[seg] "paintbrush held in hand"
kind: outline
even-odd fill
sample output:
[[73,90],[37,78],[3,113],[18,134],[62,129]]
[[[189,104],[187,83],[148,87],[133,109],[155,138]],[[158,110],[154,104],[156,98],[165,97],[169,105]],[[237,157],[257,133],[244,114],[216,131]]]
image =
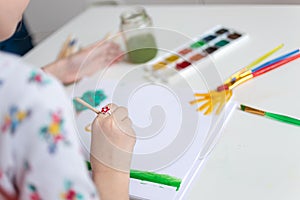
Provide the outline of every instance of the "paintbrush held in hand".
[[78,40],[73,36],[69,35],[63,45],[57,57],[57,59],[65,58],[79,51],[80,47],[79,49]]

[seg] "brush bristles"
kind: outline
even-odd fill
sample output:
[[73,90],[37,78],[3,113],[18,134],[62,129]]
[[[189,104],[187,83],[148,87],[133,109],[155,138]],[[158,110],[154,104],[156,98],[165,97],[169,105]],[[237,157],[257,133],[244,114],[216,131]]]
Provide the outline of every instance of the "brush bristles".
[[242,111],[245,111],[245,108],[246,106],[242,104],[241,103],[240,107]]
[[243,111],[259,115],[264,116],[265,114],[265,112],[261,110],[257,109],[247,106],[246,106],[242,104],[240,106],[241,110],[243,110]]

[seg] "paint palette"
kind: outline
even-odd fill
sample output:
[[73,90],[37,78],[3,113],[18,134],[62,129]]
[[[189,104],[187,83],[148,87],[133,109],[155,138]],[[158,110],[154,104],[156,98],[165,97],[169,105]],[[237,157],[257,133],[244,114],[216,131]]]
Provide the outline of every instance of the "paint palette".
[[246,38],[247,34],[219,25],[195,38],[190,42],[175,49],[172,53],[168,53],[152,61],[145,66],[146,78],[153,80],[160,80],[165,82],[169,82],[174,76],[187,73],[192,73],[193,66],[197,66],[201,62],[206,59],[210,56],[214,56],[234,46],[241,41]]

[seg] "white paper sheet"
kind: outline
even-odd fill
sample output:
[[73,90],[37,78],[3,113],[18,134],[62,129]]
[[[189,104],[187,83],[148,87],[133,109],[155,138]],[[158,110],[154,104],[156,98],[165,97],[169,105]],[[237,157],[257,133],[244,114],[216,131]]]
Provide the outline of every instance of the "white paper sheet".
[[[178,191],[174,187],[132,179],[130,185],[130,194],[137,199],[178,199],[182,198],[204,161],[220,132],[234,106],[230,102],[220,115],[213,115],[205,116],[196,111],[196,107],[189,104],[189,101],[194,99],[194,91],[188,87],[178,88],[163,84],[160,84],[147,81],[138,82],[118,81],[109,81],[105,80],[96,82],[92,79],[87,79],[79,83],[73,91],[72,96],[81,96],[85,91],[90,90],[103,89],[108,97],[96,108],[100,108],[108,103],[113,102],[119,105],[128,107],[129,115],[133,122],[137,137],[137,141],[134,150],[134,155],[132,161],[132,169],[144,171],[152,171],[156,173],[165,174],[182,179],[181,185]],[[90,133],[85,130],[86,125],[92,122],[96,115],[91,110],[86,110],[78,114],[75,119],[77,124],[78,132],[82,143],[86,150],[86,158],[89,159],[88,152],[90,145]]]

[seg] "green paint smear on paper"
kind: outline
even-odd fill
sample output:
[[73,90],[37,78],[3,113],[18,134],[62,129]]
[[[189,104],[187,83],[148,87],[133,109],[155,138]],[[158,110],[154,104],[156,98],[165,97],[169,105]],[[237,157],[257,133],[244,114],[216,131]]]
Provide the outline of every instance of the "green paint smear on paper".
[[[101,102],[105,100],[107,97],[104,92],[103,90],[97,90],[95,91],[88,91],[83,94],[81,98],[83,100],[89,104],[94,107],[98,106]],[[73,100],[73,104],[75,108],[76,112],[79,112],[88,109],[88,108],[79,103],[74,99]]]
[[[130,169],[130,178],[151,182],[155,183],[169,186],[177,188],[176,189],[177,192],[179,188],[182,180],[178,178],[165,174],[158,174],[158,173],[143,171]],[[86,163],[89,170],[91,170],[91,167],[90,162],[87,161]]]
[[166,174],[160,174],[152,172],[141,171],[137,170],[130,170],[130,178],[146,181],[160,184],[169,186],[176,187],[176,190],[177,192],[181,184],[181,179],[176,178]]

